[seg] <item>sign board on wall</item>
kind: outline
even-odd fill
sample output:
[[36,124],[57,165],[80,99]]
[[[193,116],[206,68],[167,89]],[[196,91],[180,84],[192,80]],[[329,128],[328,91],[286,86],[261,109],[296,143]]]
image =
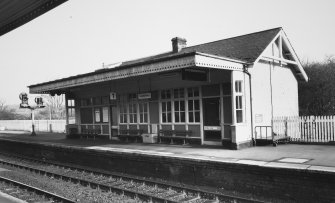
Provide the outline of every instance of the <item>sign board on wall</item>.
[[151,94],[149,91],[148,93],[144,93],[138,94],[138,99],[150,99],[151,98]]
[[255,123],[262,123],[263,121],[263,115],[261,114],[256,114],[255,117]]
[[114,92],[110,92],[110,100],[116,100],[116,93]]

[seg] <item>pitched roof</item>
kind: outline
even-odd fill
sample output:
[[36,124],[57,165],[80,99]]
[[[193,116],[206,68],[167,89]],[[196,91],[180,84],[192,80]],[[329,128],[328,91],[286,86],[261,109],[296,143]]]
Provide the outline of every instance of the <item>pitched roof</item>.
[[187,52],[194,51],[206,53],[244,61],[251,63],[256,61],[256,60],[261,54],[278,33],[283,29],[280,27],[272,29],[239,36],[221,40],[207,43],[189,47],[184,48],[181,52]]
[[99,70],[83,74],[73,76],[56,80],[38,84],[31,85],[28,87],[32,87],[40,85],[72,79],[83,77],[96,74],[97,72],[100,73],[122,69],[125,69],[137,65],[147,64],[163,60],[163,61],[184,56],[191,55],[197,52],[228,58],[240,61],[243,63],[251,63],[255,62],[260,55],[274,38],[282,29],[281,27],[271,29],[253,33],[220,40],[202,44],[183,48],[182,50],[176,53],[172,51],[151,56],[133,60],[126,61],[121,63],[117,66],[112,66],[112,68],[108,68],[108,64],[105,68]]
[[229,58],[243,61],[248,63],[252,63],[256,61],[256,60],[274,38],[278,34],[282,28],[276,28],[248,34],[234,37],[211,42],[193,46],[183,48],[180,52],[176,53],[172,52],[173,51],[160,54],[142,58],[134,60],[123,62],[121,66],[127,66],[132,64],[141,63],[152,60],[157,59],[183,54],[194,52],[200,52]]

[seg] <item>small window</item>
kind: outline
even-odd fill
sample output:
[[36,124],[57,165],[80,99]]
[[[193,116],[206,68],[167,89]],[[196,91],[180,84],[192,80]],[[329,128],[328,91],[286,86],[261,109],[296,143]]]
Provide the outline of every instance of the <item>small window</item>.
[[199,88],[195,87],[191,88],[188,88],[188,97],[191,98],[195,97],[199,97]]
[[75,107],[75,100],[73,99],[69,99],[68,102],[68,107]]
[[161,93],[161,99],[164,99],[162,100],[166,99],[170,99],[171,97],[171,91],[169,90],[162,90]]
[[136,93],[132,93],[128,95],[128,97],[129,101],[133,101],[137,100],[137,94]]
[[93,104],[94,102],[94,105],[101,105],[102,104],[101,97],[94,97],[93,102],[94,100]]
[[83,98],[85,99],[81,99],[81,106],[91,106],[92,104],[92,99],[90,98]]
[[236,96],[236,122],[238,123],[242,123],[243,121],[243,116],[242,101],[242,96]]
[[235,92],[238,93],[242,93],[242,81],[240,80],[236,81],[235,82]]
[[235,80],[235,94],[236,92],[235,100],[236,118],[236,122],[239,123],[240,123],[244,122],[243,113],[243,88],[242,86],[243,84],[241,80],[237,80],[236,82]]
[[178,88],[180,89],[174,89],[174,98],[177,99],[184,98],[184,89],[182,88]]
[[102,104],[104,105],[108,105],[109,103],[109,97],[107,96],[103,96],[102,99]]

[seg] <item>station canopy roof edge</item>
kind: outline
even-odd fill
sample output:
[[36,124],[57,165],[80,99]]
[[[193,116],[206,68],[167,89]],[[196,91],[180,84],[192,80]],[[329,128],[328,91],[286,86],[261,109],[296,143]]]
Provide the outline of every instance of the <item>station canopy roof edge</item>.
[[139,61],[134,62],[130,61],[113,65],[112,67],[108,68],[99,69],[95,71],[87,73],[69,77],[47,82],[28,86],[30,93],[35,94],[40,94],[63,93],[70,89],[85,85],[93,84],[132,77],[137,77],[145,75],[169,71],[178,70],[185,68],[215,69],[234,70],[242,70],[244,65],[251,64],[247,62],[208,54],[199,52],[190,52],[186,53],[163,54],[166,56]]
[[1,36],[19,27],[32,20],[49,11],[63,3],[68,0],[0,0],[0,36]]

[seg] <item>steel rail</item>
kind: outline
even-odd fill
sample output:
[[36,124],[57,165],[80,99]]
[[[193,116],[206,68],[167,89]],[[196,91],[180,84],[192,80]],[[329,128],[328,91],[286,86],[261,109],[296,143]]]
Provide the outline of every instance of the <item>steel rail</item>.
[[[38,160],[30,157],[21,156],[0,152],[2,154],[6,156],[10,156],[15,157],[19,159],[24,159],[29,160],[32,162],[38,163],[46,165],[51,165],[61,167],[65,169],[69,169],[77,171],[82,171],[93,174],[98,175],[108,176],[114,178],[128,181],[132,181],[150,186],[158,187],[167,189],[171,189],[183,194],[196,194],[197,197],[202,198],[212,199],[213,202],[223,201],[244,202],[251,202],[264,203],[262,201],[241,197],[218,193],[210,191],[203,190],[191,188],[184,186],[179,186],[161,182],[153,180],[148,180],[136,177],[133,177],[121,174],[109,173],[99,171],[89,170],[86,168],[82,168],[71,166],[65,164],[42,160]],[[120,194],[129,194],[129,196],[142,199],[146,201],[159,202],[175,202],[168,199],[162,198],[155,196],[141,193],[137,193],[131,190],[120,191],[120,188],[94,182],[89,182],[91,181],[77,179],[73,177],[67,176],[63,174],[58,174],[45,171],[37,169],[31,167],[21,166],[23,168],[32,168],[30,170],[51,176],[52,174],[55,178],[59,177],[83,184],[96,186],[99,188],[109,188],[110,191],[114,191]],[[4,161],[0,159],[0,163],[4,163]],[[20,167],[17,163],[17,167]]]
[[33,192],[38,195],[46,197],[46,198],[57,202],[68,203],[75,203],[75,201],[69,199],[58,195],[39,188],[28,185],[11,179],[1,176],[0,177],[0,181],[12,184],[13,185],[22,189]]

